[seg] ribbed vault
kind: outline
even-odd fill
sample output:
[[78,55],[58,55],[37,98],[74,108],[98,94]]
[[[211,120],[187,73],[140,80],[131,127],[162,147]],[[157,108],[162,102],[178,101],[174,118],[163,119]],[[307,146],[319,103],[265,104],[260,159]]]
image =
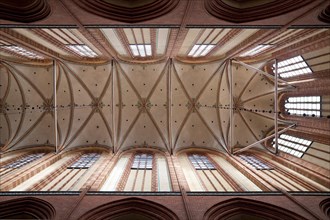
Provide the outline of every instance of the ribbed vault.
[[[169,152],[173,152],[194,146],[228,152],[231,147],[243,147],[262,139],[273,125],[274,104],[273,95],[274,87],[272,81],[256,71],[224,59],[204,64],[191,64],[169,59],[154,63],[138,64],[114,61],[110,63],[88,65],[61,61],[50,65],[39,66],[18,64],[10,62],[1,62],[1,131],[0,140],[3,150],[13,150],[31,146],[52,146],[58,151],[84,146],[95,146],[109,148],[116,152],[137,147],[150,147]],[[233,112],[231,125],[230,90],[231,83],[233,90]],[[56,97],[53,95],[56,87]],[[232,82],[229,80],[232,73]]]

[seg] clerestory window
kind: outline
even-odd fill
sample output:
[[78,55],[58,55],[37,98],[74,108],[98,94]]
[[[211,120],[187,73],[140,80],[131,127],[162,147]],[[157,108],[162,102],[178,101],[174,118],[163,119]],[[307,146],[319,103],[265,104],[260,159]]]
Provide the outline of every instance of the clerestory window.
[[[297,157],[300,158],[301,158],[310,146],[312,143],[312,141],[300,138],[285,134],[281,134],[278,139],[278,148],[279,150]],[[272,144],[275,149],[275,140],[274,138]]]
[[[292,58],[284,60],[285,61],[278,62],[278,73],[281,78],[287,78],[302,75],[312,73],[312,71],[308,65],[305,61],[302,56],[297,56]],[[275,64],[273,64],[273,70],[275,74]]]
[[33,153],[35,154],[31,154],[26,156],[11,163],[4,166],[4,168],[19,168],[25,166],[25,165],[37,160],[38,159],[39,159],[43,156],[44,156],[45,153]]
[[152,54],[151,45],[149,44],[131,44],[129,45],[131,50],[134,57],[143,57],[152,56]]
[[188,55],[188,56],[193,57],[200,57],[205,56],[216,46],[213,44],[195,44],[191,50],[190,51]]
[[0,48],[3,48],[5,50],[10,51],[16,54],[32,59],[44,59],[44,57],[34,52],[28,50],[24,48],[14,45],[0,45]]
[[153,157],[151,154],[136,154],[134,158],[134,160],[131,169],[142,170],[150,170],[152,169],[152,165]]
[[285,100],[285,108],[286,112],[293,115],[306,116],[313,116],[320,117],[321,113],[321,97],[319,96],[304,96],[302,97],[289,97],[289,98]]
[[189,159],[192,164],[196,170],[214,170],[216,169],[212,163],[209,160],[206,156],[197,154],[191,154],[193,155],[189,155]]
[[88,153],[83,155],[75,162],[70,166],[69,165],[68,169],[88,169],[90,167],[100,158],[100,154],[96,153]]
[[241,54],[240,57],[251,56],[255,55],[273,46],[269,44],[261,44]]
[[253,156],[242,155],[238,156],[247,163],[254,167],[255,169],[260,170],[271,170],[272,168],[258,159]]
[[66,47],[83,57],[87,57],[92,58],[97,57],[97,55],[91,48],[86,45],[82,44],[75,44],[73,45],[66,45]]

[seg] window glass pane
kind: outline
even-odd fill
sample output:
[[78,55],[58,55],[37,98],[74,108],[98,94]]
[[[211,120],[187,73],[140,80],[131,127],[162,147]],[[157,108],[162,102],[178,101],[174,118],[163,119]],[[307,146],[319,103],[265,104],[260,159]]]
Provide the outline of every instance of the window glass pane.
[[150,44],[130,44],[129,46],[134,57],[138,57],[139,56],[141,57],[152,56],[152,49]]
[[[278,139],[278,143],[281,144],[281,147],[279,147],[279,150],[288,153],[297,157],[302,157],[303,155],[311,144],[313,142],[308,140],[307,140],[289,135],[283,134],[281,134]],[[273,143],[275,143],[275,137],[273,140]],[[274,149],[275,148],[275,144],[273,144]]]
[[189,159],[196,170],[215,170],[215,169],[214,165],[210,162],[208,158],[205,156],[195,154],[193,155],[188,156]]
[[131,169],[152,169],[152,164],[153,156],[150,154],[136,154],[134,158],[134,160]]
[[289,98],[285,100],[285,104],[284,104],[286,112],[295,115],[315,116],[319,117],[321,114],[321,109],[320,96],[305,96],[303,97],[289,97]]
[[194,45],[188,54],[188,56],[195,57],[199,57],[207,55],[215,46],[216,45],[210,44],[198,44]]
[[0,46],[0,48],[2,48],[4,49],[12,52],[26,57],[32,59],[44,59],[44,57],[42,57],[42,56],[35,53],[31,51],[29,51],[21,47],[13,45],[2,45],[4,46]]
[[136,45],[138,46],[138,50],[140,54],[141,57],[145,57],[146,55],[144,45]]
[[66,45],[66,47],[73,51],[81,56],[85,57],[89,57],[92,58],[97,57],[97,54],[90,48],[86,45]]
[[[307,64],[301,56],[297,56],[293,58],[292,58],[279,62],[278,63],[278,72],[280,77],[285,78],[306,74],[312,73],[312,71],[308,66]],[[273,64],[273,69],[275,74],[275,64]]]
[[258,159],[253,156],[241,155],[238,156],[247,163],[254,167],[255,169],[260,170],[268,170],[272,169],[272,168]]
[[36,154],[31,154],[11,163],[4,166],[4,168],[19,168],[38,159],[42,157],[45,153],[34,153]]
[[69,165],[68,169],[87,169],[93,165],[99,158],[100,156],[100,154],[96,153],[88,153],[83,155],[75,162],[70,166]]
[[252,56],[261,52],[272,46],[273,45],[261,44],[263,45],[259,45],[245,52],[240,55],[241,57],[248,56]]

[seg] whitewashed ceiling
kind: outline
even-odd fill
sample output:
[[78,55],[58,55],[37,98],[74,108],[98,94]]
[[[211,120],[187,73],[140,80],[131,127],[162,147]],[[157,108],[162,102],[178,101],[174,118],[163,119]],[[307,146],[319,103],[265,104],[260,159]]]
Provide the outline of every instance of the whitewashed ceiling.
[[[289,29],[263,42],[253,43],[253,39],[272,31],[259,29],[241,29],[199,28],[185,29],[185,33],[181,39],[176,38],[178,29],[172,28],[96,28],[85,31],[73,28],[36,28],[32,29],[14,28],[0,30],[1,39],[0,44],[0,143],[3,151],[39,146],[50,146],[59,151],[72,149],[85,146],[97,146],[118,151],[136,147],[151,147],[170,152],[175,152],[183,148],[198,147],[226,151],[232,146],[240,147],[249,145],[263,138],[274,124],[274,87],[272,81],[259,73],[234,62],[232,69],[228,57],[234,57],[250,63],[260,69],[272,55],[314,38],[330,34],[328,29]],[[205,56],[197,57],[188,56],[194,45],[213,45],[211,50]],[[232,142],[230,136],[230,83],[229,76],[232,72],[234,108]],[[267,49],[252,56],[240,56],[261,43],[273,45]],[[131,45],[143,45],[144,53],[149,53],[146,45],[150,45],[150,56],[135,55]],[[312,68],[326,69],[329,58],[323,56],[318,59],[325,59],[325,65]],[[325,54],[327,47],[315,53]],[[306,62],[315,62],[314,58]]]

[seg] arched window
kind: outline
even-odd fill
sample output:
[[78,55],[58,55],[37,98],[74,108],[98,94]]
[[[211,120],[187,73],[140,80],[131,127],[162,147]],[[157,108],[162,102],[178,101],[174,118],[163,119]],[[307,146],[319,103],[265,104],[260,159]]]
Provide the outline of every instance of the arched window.
[[91,176],[93,170],[90,170],[100,157],[101,155],[98,153],[85,153],[68,166],[66,170],[62,170],[64,171],[58,175],[54,180],[55,181],[51,181],[42,189],[44,190],[59,191],[72,191],[79,190],[90,176]]
[[288,114],[303,116],[313,116],[320,117],[321,115],[321,97],[319,96],[303,96],[299,97],[289,97],[289,98],[285,100],[285,109]]
[[32,179],[27,183],[23,183],[14,188],[13,190],[22,191],[79,191],[83,187],[87,180],[91,177],[95,170],[93,166],[100,157],[100,153],[84,153],[83,155],[71,154],[62,157],[62,158],[40,172]]
[[110,172],[107,178],[100,189],[100,191],[165,191],[167,192],[172,190],[172,186],[170,174],[169,169],[167,162],[167,158],[162,154],[154,152],[128,152],[121,155],[121,156],[113,168]]
[[154,170],[153,165],[153,155],[148,153],[138,153],[134,155],[134,159],[132,164],[131,165],[130,172],[125,186],[124,191],[152,191],[152,188],[153,178],[152,178]]

